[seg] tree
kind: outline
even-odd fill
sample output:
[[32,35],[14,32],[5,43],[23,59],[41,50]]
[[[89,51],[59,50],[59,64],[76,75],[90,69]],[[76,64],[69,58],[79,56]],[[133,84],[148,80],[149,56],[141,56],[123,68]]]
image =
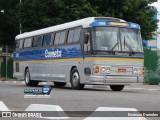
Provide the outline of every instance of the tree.
[[[95,9],[91,7],[90,3],[86,2],[86,0],[45,0],[26,0],[19,4],[18,7],[18,11],[17,18],[21,21],[22,25],[22,31],[25,32],[51,26],[67,22],[83,18],[90,16],[96,16],[98,15]],[[82,6],[79,5],[82,4]]]
[[22,2],[20,5],[19,0],[1,0],[0,3],[0,11],[1,9],[6,10],[4,14],[0,13],[0,46],[6,44],[12,44],[13,46],[14,39],[17,34],[19,34],[19,25],[21,22],[22,26],[22,32],[26,32],[43,28],[63,23],[83,18],[87,17],[96,16],[105,16],[121,18],[122,19],[140,24],[143,39],[145,39],[150,40],[154,34],[154,32],[157,26],[157,20],[152,19],[156,11],[155,11],[154,7],[149,6],[147,5],[154,2],[158,0],[22,0]]
[[15,6],[18,2],[18,0],[1,0],[0,3],[0,10],[4,10],[4,13],[0,13],[0,46],[3,45],[13,45],[14,43],[14,38],[17,33],[18,35],[18,32],[19,28],[17,26],[19,25],[17,21],[15,16],[15,12],[14,8]]
[[142,38],[148,40],[149,40],[152,38],[157,27],[157,22],[159,22],[152,17],[156,14],[155,8],[150,6],[147,6],[150,4],[157,1],[158,0],[86,0],[90,2],[92,6],[97,8],[98,12],[99,13],[100,13],[104,16],[115,17],[123,19],[127,21],[135,22],[136,23],[140,24],[141,28]]

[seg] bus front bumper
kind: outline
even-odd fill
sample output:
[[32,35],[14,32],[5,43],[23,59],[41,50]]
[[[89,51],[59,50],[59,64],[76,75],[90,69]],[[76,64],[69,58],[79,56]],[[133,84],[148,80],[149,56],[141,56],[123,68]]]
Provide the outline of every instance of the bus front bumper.
[[89,75],[91,76],[86,76],[87,80],[86,78],[87,83],[94,84],[106,84],[110,85],[115,84],[124,84],[139,83],[143,83],[143,81],[144,77],[142,76],[101,76]]

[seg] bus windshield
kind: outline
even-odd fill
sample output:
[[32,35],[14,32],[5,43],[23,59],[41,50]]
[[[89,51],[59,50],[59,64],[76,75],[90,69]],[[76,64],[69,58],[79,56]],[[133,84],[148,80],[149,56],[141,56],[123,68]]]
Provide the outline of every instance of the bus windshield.
[[126,28],[110,27],[96,27],[93,30],[92,39],[93,39],[92,43],[93,47],[93,50],[100,51],[122,51],[129,52],[142,52],[142,43],[139,30],[135,29]]

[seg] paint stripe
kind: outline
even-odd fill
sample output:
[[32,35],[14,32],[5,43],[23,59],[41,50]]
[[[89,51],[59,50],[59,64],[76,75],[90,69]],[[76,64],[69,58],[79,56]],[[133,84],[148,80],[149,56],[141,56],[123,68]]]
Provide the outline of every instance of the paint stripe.
[[3,101],[0,101],[0,111],[9,111],[9,110],[5,104],[4,105]]
[[85,58],[85,60],[109,60],[113,61],[111,60],[120,61],[138,61],[143,62],[144,60],[144,59],[130,58],[109,58],[95,57],[91,57],[89,58]]
[[88,60],[92,60],[92,61],[96,60],[100,60],[115,61],[133,61],[144,62],[144,59],[132,58],[111,58],[97,57],[91,57],[87,58],[83,58],[85,59],[81,58],[72,58],[58,59],[44,60],[33,60],[19,61],[14,61],[17,62],[56,62],[59,61],[57,62],[70,61],[77,61]]

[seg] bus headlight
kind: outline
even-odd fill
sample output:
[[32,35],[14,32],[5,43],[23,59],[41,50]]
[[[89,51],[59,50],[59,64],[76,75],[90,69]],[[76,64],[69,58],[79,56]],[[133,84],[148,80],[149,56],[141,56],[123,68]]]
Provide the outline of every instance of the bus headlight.
[[109,66],[101,66],[101,73],[105,73],[110,74],[111,72],[111,67]]
[[133,68],[133,74],[144,74],[144,68],[134,67]]

